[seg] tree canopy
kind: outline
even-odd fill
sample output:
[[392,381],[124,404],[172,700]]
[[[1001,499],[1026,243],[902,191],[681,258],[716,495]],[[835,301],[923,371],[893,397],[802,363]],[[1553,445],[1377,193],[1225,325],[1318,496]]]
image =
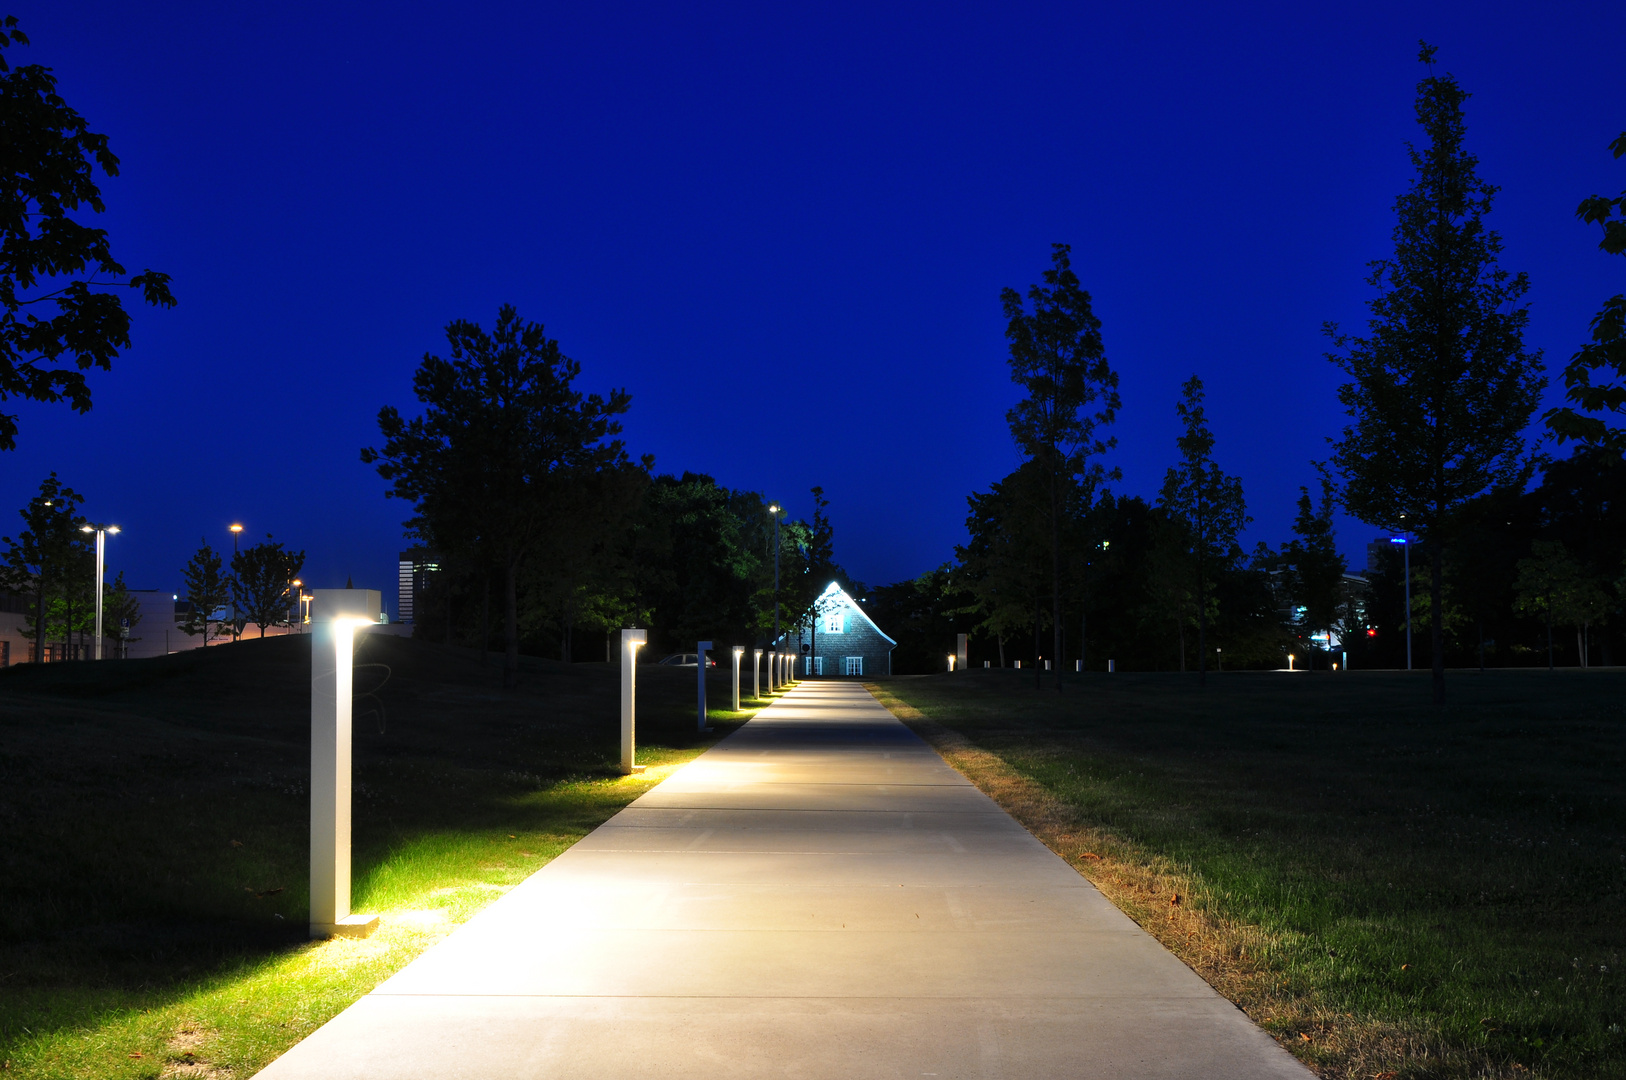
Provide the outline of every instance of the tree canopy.
[[1421,531],[1431,563],[1433,669],[1435,701],[1444,702],[1444,645],[1439,618],[1445,547],[1453,517],[1468,501],[1516,477],[1526,462],[1524,433],[1545,382],[1540,354],[1524,349],[1526,275],[1511,275],[1498,266],[1502,240],[1484,224],[1497,188],[1477,176],[1477,159],[1465,150],[1464,92],[1453,76],[1433,73],[1434,49],[1424,43],[1418,57],[1430,70],[1418,85],[1415,112],[1427,142],[1409,147],[1414,174],[1410,188],[1395,201],[1394,255],[1373,263],[1369,283],[1381,291],[1370,302],[1367,336],[1346,335],[1327,325],[1336,349],[1329,356],[1351,379],[1339,389],[1339,398],[1353,421],[1333,444],[1333,463],[1344,479],[1343,502],[1358,518],[1381,527],[1407,526]]
[[[84,373],[93,367],[109,371],[120,350],[130,347],[130,317],[115,289],[137,292],[148,305],[174,307],[168,275],[149,269],[126,279],[126,269],[114,258],[106,231],[85,224],[73,215],[82,208],[100,214],[105,208],[94,174],[97,169],[110,178],[118,175],[118,160],[109,149],[107,136],[91,132],[86,121],[61,98],[51,69],[37,65],[10,66],[3,50],[29,43],[13,16],[0,21],[0,403],[16,398],[45,402],[66,401],[81,414],[91,408],[91,392]],[[17,415],[0,412],[0,451],[16,448]]]

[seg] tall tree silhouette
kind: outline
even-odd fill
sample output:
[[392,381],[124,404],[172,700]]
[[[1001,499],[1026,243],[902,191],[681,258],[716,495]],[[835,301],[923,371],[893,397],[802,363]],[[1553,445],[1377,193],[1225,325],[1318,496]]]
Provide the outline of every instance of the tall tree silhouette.
[[1545,382],[1539,353],[1524,349],[1527,278],[1498,268],[1501,239],[1483,223],[1498,188],[1477,177],[1477,159],[1464,149],[1464,92],[1452,76],[1433,73],[1434,48],[1423,43],[1419,56],[1430,72],[1418,85],[1415,111],[1427,143],[1409,148],[1414,175],[1410,188],[1395,201],[1394,255],[1373,263],[1369,283],[1382,291],[1369,304],[1368,336],[1346,335],[1327,325],[1336,349],[1327,356],[1351,378],[1338,392],[1352,422],[1333,445],[1333,463],[1344,478],[1343,502],[1357,517],[1374,525],[1418,529],[1430,564],[1430,612],[1434,702],[1445,703],[1442,601],[1445,550],[1454,515],[1470,500],[1517,475],[1525,453],[1523,434]]
[[1030,285],[1025,298],[1010,287],[1002,290],[1011,377],[1027,394],[1006,416],[1017,447],[1041,471],[1046,485],[1049,570],[1057,691],[1061,690],[1062,619],[1061,612],[1063,518],[1070,504],[1065,491],[1082,480],[1099,482],[1108,472],[1096,459],[1117,444],[1115,439],[1102,437],[1099,430],[1114,421],[1119,404],[1118,377],[1108,364],[1102,340],[1101,323],[1070,264],[1070,245],[1053,243],[1052,266],[1043,273],[1043,284]]

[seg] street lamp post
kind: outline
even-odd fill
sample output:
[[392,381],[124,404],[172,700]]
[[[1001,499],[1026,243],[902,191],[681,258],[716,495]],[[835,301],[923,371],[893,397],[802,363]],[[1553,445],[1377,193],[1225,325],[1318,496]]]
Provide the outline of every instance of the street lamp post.
[[103,613],[104,609],[103,588],[105,557],[105,536],[109,533],[116,534],[120,532],[120,527],[113,525],[88,523],[80,527],[82,532],[94,533],[96,538],[95,579],[95,617],[94,660],[103,660]]
[[[241,524],[231,524],[229,529],[233,536],[234,546],[233,570],[235,573],[235,563],[238,552],[239,537],[244,528]],[[233,593],[233,638],[234,642],[238,640],[239,632],[239,614],[236,594],[234,588]]]
[[773,517],[775,526],[774,541],[774,590],[775,604],[774,627],[774,643],[777,647],[780,631],[780,519],[781,507],[777,504],[770,504],[768,510]]

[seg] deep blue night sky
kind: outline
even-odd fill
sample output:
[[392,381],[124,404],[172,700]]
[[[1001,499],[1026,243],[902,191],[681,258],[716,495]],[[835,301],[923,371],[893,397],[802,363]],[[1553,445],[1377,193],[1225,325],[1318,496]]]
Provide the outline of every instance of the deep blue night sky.
[[[94,411],[23,405],[20,449],[0,457],[0,535],[49,469],[88,495],[87,513],[125,526],[109,553],[134,588],[172,588],[201,535],[230,549],[230,521],[308,549],[307,582],[391,588],[404,509],[358,459],[384,403],[411,410],[410,373],[454,317],[490,322],[506,300],[557,338],[591,390],[624,385],[634,397],[625,439],[664,471],[699,470],[811,513],[810,485],[827,488],[840,562],[871,584],[911,577],[949,558],[964,529],[965,499],[1017,463],[1003,418],[1017,391],[1007,377],[998,290],[1037,280],[1054,241],[1069,241],[1122,382],[1121,489],[1153,497],[1173,454],[1177,386],[1194,371],[1206,380],[1220,464],[1243,478],[1257,540],[1287,538],[1296,494],[1342,421],[1320,324],[1363,319],[1365,263],[1388,253],[1392,201],[1406,186],[1419,37],[1469,89],[1469,145],[1501,192],[1492,221],[1505,238],[1504,267],[1531,274],[1531,343],[1560,369],[1606,296],[1626,289],[1626,262],[1604,255],[1572,211],[1583,196],[1626,188],[1626,167],[1605,149],[1621,128],[1626,6],[1376,3],[1355,16],[1326,5],[1006,5],[653,7],[601,4],[424,6],[52,3],[13,4],[34,44],[8,58],[53,66],[66,99],[111,140],[124,172],[104,186],[115,255],[172,273],[179,308],[136,313],[135,347],[93,380]],[[1340,542],[1354,556],[1374,530],[1346,520]]]

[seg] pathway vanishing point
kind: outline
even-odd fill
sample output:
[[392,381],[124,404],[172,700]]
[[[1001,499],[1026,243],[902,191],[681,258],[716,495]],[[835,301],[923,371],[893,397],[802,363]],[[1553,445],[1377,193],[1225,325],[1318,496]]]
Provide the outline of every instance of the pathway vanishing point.
[[797,1077],[812,1080],[880,1077],[1001,1078],[1310,1078],[1308,1071],[852,682],[805,682],[730,737],[649,792],[261,1072],[262,1080]]

